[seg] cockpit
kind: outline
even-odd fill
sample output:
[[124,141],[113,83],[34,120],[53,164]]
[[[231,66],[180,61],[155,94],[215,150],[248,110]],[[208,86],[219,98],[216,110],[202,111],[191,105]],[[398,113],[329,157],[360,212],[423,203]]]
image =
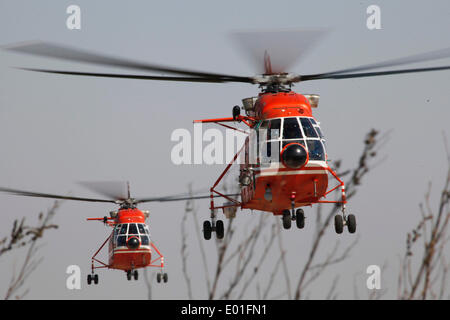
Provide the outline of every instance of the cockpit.
[[298,143],[304,146],[309,156],[309,160],[326,161],[325,146],[325,142],[324,137],[318,123],[312,117],[287,117],[285,118],[280,118],[263,121],[257,131],[258,142],[261,158],[261,164],[268,164],[280,161],[280,153],[286,145],[293,143]]
[[113,240],[116,247],[127,247],[128,240],[131,238],[135,238],[139,239],[140,246],[150,246],[150,234],[147,225],[140,223],[127,223],[125,224],[117,224],[114,229]]

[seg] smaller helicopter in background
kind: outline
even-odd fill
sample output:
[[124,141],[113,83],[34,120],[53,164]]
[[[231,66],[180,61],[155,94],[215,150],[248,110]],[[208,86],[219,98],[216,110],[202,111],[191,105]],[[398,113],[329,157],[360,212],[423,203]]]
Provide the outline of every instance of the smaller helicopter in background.
[[[168,274],[164,272],[164,257],[152,240],[149,231],[149,225],[145,222],[150,212],[137,209],[138,204],[149,202],[161,202],[191,200],[207,198],[211,196],[195,196],[183,194],[174,196],[143,198],[136,199],[131,197],[129,183],[124,193],[124,183],[104,182],[81,183],[91,189],[110,198],[106,199],[89,198],[59,195],[26,191],[0,187],[0,192],[14,195],[62,200],[71,200],[87,202],[94,202],[113,203],[119,205],[118,210],[111,211],[109,215],[99,218],[88,218],[87,221],[100,221],[113,228],[111,233],[91,258],[91,272],[87,277],[87,284],[98,284],[99,278],[94,270],[104,268],[122,270],[126,272],[127,280],[138,279],[138,268],[155,267],[160,269],[156,279],[158,283],[168,281]],[[103,262],[96,257],[108,242],[108,262]]]

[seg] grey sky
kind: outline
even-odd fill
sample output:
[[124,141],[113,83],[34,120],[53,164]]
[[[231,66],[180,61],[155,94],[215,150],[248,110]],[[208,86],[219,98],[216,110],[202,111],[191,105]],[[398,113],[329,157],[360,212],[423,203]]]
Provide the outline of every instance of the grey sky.
[[[64,68],[70,70],[114,72],[121,69],[95,67],[9,53],[0,50],[0,185],[37,191],[92,196],[90,192],[74,183],[81,180],[130,180],[132,193],[137,196],[163,195],[184,192],[188,183],[194,181],[194,188],[209,187],[221,171],[222,166],[175,166],[170,162],[171,134],[175,128],[186,128],[192,131],[194,119],[230,116],[232,106],[240,104],[240,100],[257,94],[259,88],[244,84],[194,84],[60,76],[25,72],[11,66]],[[133,59],[208,71],[253,76],[253,67],[234,47],[228,34],[238,30],[327,27],[333,31],[311,52],[293,67],[293,72],[310,73],[334,70],[449,47],[450,5],[448,1],[388,1],[164,1],[132,1],[44,1],[0,0],[0,45],[30,40],[45,40]],[[395,298],[397,286],[398,256],[404,252],[406,233],[414,227],[420,216],[418,207],[429,181],[433,181],[433,199],[437,199],[447,167],[442,132],[448,130],[450,115],[448,85],[450,81],[450,71],[365,79],[313,81],[295,86],[297,92],[321,94],[321,100],[315,115],[319,120],[327,140],[329,159],[343,159],[344,166],[352,166],[360,154],[364,134],[372,127],[384,131],[393,129],[390,141],[380,152],[387,157],[364,181],[364,186],[347,207],[357,216],[360,241],[351,258],[333,270],[340,275],[339,297],[353,298],[353,277],[358,273],[357,286],[363,293],[365,284],[365,270],[368,265],[389,263],[381,285],[389,290],[387,298]],[[129,283],[121,271],[99,271],[100,285],[87,287],[84,278],[89,269],[91,256],[108,235],[109,230],[98,223],[84,221],[88,217],[101,217],[114,208],[107,205],[64,202],[55,219],[60,228],[47,234],[40,254],[46,258],[27,283],[31,290],[27,298],[62,299],[109,298],[146,299],[146,289],[142,281]],[[180,224],[184,203],[143,205],[152,212],[150,227],[154,240],[166,257],[169,284],[154,286],[154,297],[164,299],[187,298],[180,265]],[[0,195],[2,218],[0,235],[7,235],[15,218],[26,216],[29,222],[35,221],[38,212],[51,206],[52,200],[22,198]],[[306,208],[307,226],[303,231],[293,229],[283,233],[288,250],[298,252],[298,256],[290,261],[293,274],[300,267],[314,231],[313,209]],[[15,265],[20,263],[20,254],[11,254],[0,258],[0,296],[5,290]],[[192,254],[191,268],[196,297],[205,298],[202,272],[195,263],[197,242],[193,234],[189,238]],[[83,270],[82,291],[70,291],[65,288],[66,266],[78,264]],[[82,30],[72,32],[65,27],[66,9],[71,4],[80,5],[82,13]],[[381,6],[382,29],[370,31],[366,27],[366,9],[371,3]],[[330,225],[323,250],[332,249],[337,238],[345,245],[353,241],[354,235],[336,235]],[[311,297],[322,298],[335,274],[329,273],[312,292]],[[259,214],[238,211],[238,220],[245,223]],[[208,201],[197,202],[205,219],[209,217]],[[212,241],[204,243],[209,255],[215,258],[216,245]],[[422,66],[450,64],[450,59],[445,59]]]

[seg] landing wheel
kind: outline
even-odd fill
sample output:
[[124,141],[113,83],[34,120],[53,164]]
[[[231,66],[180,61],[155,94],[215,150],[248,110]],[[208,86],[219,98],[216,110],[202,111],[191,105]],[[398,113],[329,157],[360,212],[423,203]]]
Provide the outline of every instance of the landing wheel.
[[91,285],[92,282],[94,282],[94,284],[98,284],[99,279],[97,274],[89,274],[87,277],[87,281],[88,285]]
[[203,231],[204,239],[207,240],[211,239],[212,228],[211,223],[210,221],[204,221],[203,226]]
[[343,231],[344,225],[344,221],[342,216],[340,215],[336,215],[335,217],[335,221],[334,226],[335,224],[335,230],[337,234],[341,234]]
[[127,273],[127,280],[130,281],[132,277],[132,275],[131,270],[128,270]]
[[157,282],[160,283],[161,281],[161,276],[162,278],[161,273],[158,273],[157,276]]
[[164,283],[167,283],[168,281],[168,274],[166,273],[163,274],[163,279]]
[[136,269],[133,273],[134,280],[138,280],[138,272]]
[[218,220],[216,223],[216,233],[217,239],[223,239],[224,235],[224,224],[222,220]]
[[349,233],[355,233],[356,229],[356,219],[354,215],[353,214],[349,214],[347,218],[347,225]]
[[296,220],[296,224],[297,228],[301,229],[304,228],[305,224],[305,220],[304,211],[301,209],[297,209],[296,212],[296,216],[295,214]]
[[291,227],[291,223],[292,219],[289,210],[284,210],[283,213],[282,221],[283,223],[283,228],[286,229],[290,229]]

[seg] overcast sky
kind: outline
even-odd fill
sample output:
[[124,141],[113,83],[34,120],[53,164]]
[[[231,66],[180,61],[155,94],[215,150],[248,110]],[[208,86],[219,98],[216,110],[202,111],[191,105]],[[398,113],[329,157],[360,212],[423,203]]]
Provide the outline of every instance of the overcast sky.
[[[193,131],[192,119],[230,117],[232,108],[244,98],[256,95],[259,88],[246,84],[200,84],[75,77],[33,73],[11,68],[15,66],[110,72],[123,70],[70,63],[0,51],[0,185],[37,191],[90,196],[95,195],[75,183],[87,180],[129,180],[134,196],[154,196],[184,192],[191,181],[196,189],[210,187],[224,166],[188,165],[177,166],[171,163],[170,153],[175,143],[170,140],[171,133],[179,127]],[[329,28],[332,32],[290,71],[301,73],[324,72],[449,47],[450,5],[448,1],[246,1],[57,1],[0,0],[0,45],[31,40],[44,40],[127,58],[193,69],[241,75],[254,75],[253,65],[234,46],[229,36],[232,31],[294,28]],[[327,139],[328,157],[333,160],[342,159],[345,167],[353,166],[361,152],[363,137],[372,128],[391,133],[389,143],[382,148],[380,158],[387,157],[366,178],[359,193],[348,205],[349,212],[357,215],[359,242],[350,259],[334,268],[311,292],[311,297],[322,298],[336,273],[340,275],[339,297],[352,299],[355,274],[358,288],[364,293],[366,266],[387,264],[388,268],[382,276],[382,287],[388,289],[387,298],[396,298],[398,258],[404,252],[406,235],[416,224],[420,216],[418,207],[430,181],[434,184],[432,199],[437,199],[447,168],[442,132],[448,131],[450,115],[449,100],[450,71],[443,71],[366,79],[313,81],[293,87],[297,92],[321,94],[319,108],[313,111]],[[40,253],[45,259],[26,284],[31,289],[26,298],[53,299],[119,298],[144,300],[147,296],[144,281],[128,282],[123,272],[99,270],[100,285],[88,287],[85,283],[91,256],[108,235],[109,229],[98,223],[84,221],[88,217],[102,217],[115,207],[108,205],[64,202],[54,220],[61,228],[46,233]],[[176,299],[187,297],[180,264],[180,226],[184,203],[152,204],[141,207],[151,211],[150,227],[154,240],[166,257],[169,284],[154,286],[153,298]],[[52,200],[25,198],[0,195],[2,222],[0,226],[0,238],[9,234],[14,219],[25,216],[30,224],[36,221],[37,213],[50,207]],[[314,230],[314,209],[306,208],[307,224],[305,230],[292,229],[282,232],[287,249],[291,253],[290,268],[294,275],[304,261]],[[190,268],[196,297],[206,299],[202,271],[198,266],[197,242],[192,227],[188,242],[191,254]],[[20,265],[23,252],[0,257],[0,296],[4,294],[15,266]],[[81,290],[66,290],[66,267],[73,264],[79,265],[83,273]],[[66,8],[73,3],[81,7],[81,30],[68,30]],[[381,30],[368,30],[366,9],[372,3],[381,7]],[[331,250],[337,238],[345,245],[351,243],[356,235],[344,234],[337,236],[330,225],[322,250]],[[208,201],[199,201],[199,225],[209,217]],[[243,224],[259,216],[238,211],[237,221]],[[212,241],[204,243],[211,261],[215,259],[216,245]],[[419,66],[450,65],[450,58]]]

